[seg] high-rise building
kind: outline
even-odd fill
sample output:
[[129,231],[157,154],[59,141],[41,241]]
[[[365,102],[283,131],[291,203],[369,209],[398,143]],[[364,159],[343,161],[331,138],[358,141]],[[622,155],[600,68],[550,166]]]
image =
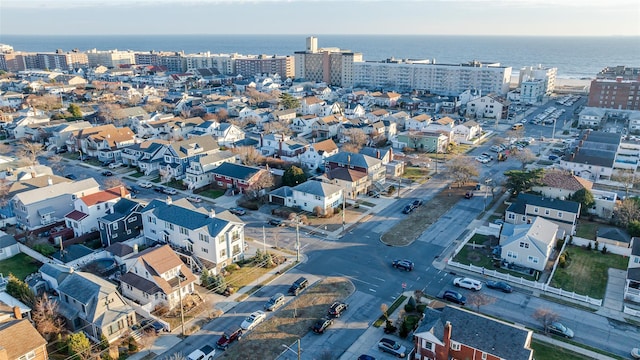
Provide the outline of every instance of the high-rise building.
[[626,110],[640,110],[640,74],[634,79],[625,79],[624,75],[613,79],[609,78],[597,78],[591,81],[588,99],[587,106],[592,107]]
[[86,52],[90,68],[91,67],[96,67],[101,65],[110,68],[118,67],[120,65],[132,64],[136,64],[135,59],[135,53],[132,51],[122,51],[114,50],[100,51],[96,49],[93,49]]
[[537,65],[536,67],[524,67],[520,69],[519,76],[519,84],[521,85],[525,82],[529,82],[533,80],[542,80],[544,85],[544,94],[547,96],[551,95],[555,89],[555,85],[557,74],[557,68],[546,67],[546,68],[541,65]]
[[476,61],[459,64],[435,64],[428,60],[404,60],[388,59],[380,62],[353,62],[353,86],[374,89],[396,90],[403,91],[417,90],[445,96],[456,96],[465,91],[470,90],[480,91],[485,94],[493,93],[503,95],[508,93],[512,68],[503,66],[498,63],[487,63]]
[[275,56],[260,55],[258,56],[253,56],[239,57],[235,59],[235,63],[236,73],[246,77],[264,74],[279,74],[281,78],[291,78],[295,75],[294,68],[294,58],[291,56]]
[[363,61],[362,54],[348,50],[336,48],[317,48],[317,38],[313,37],[306,38],[306,51],[298,51],[294,53],[295,77],[311,81],[320,82],[324,82],[329,85],[342,86],[351,86],[353,77],[353,64],[359,62]]

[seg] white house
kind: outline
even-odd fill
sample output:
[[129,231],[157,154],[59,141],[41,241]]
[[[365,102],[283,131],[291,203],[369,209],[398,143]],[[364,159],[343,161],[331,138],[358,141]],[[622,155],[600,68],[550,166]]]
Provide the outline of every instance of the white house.
[[[578,118],[578,126],[583,127],[591,128],[595,128],[599,127],[603,120],[605,116],[607,111],[606,109],[590,107],[584,107],[580,112]],[[633,130],[631,126],[629,130]],[[636,131],[640,130],[640,126],[637,130]]]
[[130,194],[123,184],[116,187],[79,197],[74,200],[74,210],[65,215],[65,222],[67,227],[73,229],[76,237],[98,230],[98,218],[103,216],[122,198],[131,198]]
[[477,138],[481,136],[482,130],[481,126],[476,122],[471,120],[461,124],[453,126],[453,140],[457,143],[472,143],[472,140]]
[[319,209],[322,215],[337,207],[341,207],[343,199],[343,192],[341,187],[336,185],[324,182],[312,180],[309,180],[292,188],[291,189],[291,194],[285,198],[285,205],[289,207],[311,212],[315,212]]
[[236,155],[229,151],[218,151],[220,152],[213,153],[191,161],[188,168],[186,170],[184,182],[189,189],[197,189],[205,186],[214,183],[214,175],[212,171],[223,163],[227,162],[236,163],[237,161]]
[[467,105],[467,116],[479,118],[490,118],[499,120],[504,118],[506,116],[509,105],[509,101],[503,98],[493,94],[490,94],[471,101]]
[[555,245],[559,229],[557,224],[537,216],[531,224],[518,224],[518,225],[507,223],[503,224],[500,235],[501,256],[502,260],[510,264],[541,271],[543,271]]
[[12,257],[20,252],[17,241],[13,236],[6,233],[0,230],[0,260],[3,260]]
[[175,247],[186,249],[196,257],[208,261],[212,266],[208,269],[217,274],[222,268],[236,261],[243,259],[245,246],[244,235],[244,223],[235,216],[232,221],[218,217],[212,209],[207,213],[205,209],[190,209],[173,203],[169,196],[165,201],[154,199],[141,211],[143,222],[144,236],[150,240],[170,244]]
[[421,114],[405,120],[404,125],[404,129],[408,131],[427,131],[428,127],[432,121],[432,116],[425,114]]
[[324,165],[325,159],[339,152],[338,147],[332,139],[326,139],[328,140],[321,141],[317,143],[312,143],[307,151],[300,155],[300,162],[303,168],[310,170],[323,169]]
[[640,238],[634,237],[631,241],[631,255],[629,258],[624,294],[624,299],[640,304]]

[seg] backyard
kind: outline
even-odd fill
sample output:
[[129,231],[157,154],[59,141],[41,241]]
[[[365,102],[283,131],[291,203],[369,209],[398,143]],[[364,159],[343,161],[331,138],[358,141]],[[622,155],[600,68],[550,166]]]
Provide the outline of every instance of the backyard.
[[[241,346],[232,346],[224,352],[223,359],[247,359],[256,358],[273,359],[283,352],[283,344],[290,345],[305,335],[316,320],[325,315],[329,306],[335,301],[343,300],[355,290],[351,282],[343,278],[327,278],[313,285],[289,303],[282,309],[273,314],[270,318],[243,337]],[[329,357],[333,359],[329,342],[325,352]],[[321,358],[321,354],[316,354]]]
[[534,350],[535,358],[537,360],[586,360],[590,358],[573,353],[570,351],[563,348],[539,341],[533,340],[530,347]]
[[596,240],[596,234],[598,227],[605,225],[596,222],[588,221],[584,219],[580,219],[576,227],[576,236],[579,237],[591,240]]
[[608,276],[608,268],[627,270],[628,258],[622,256],[609,253],[603,255],[600,251],[592,250],[577,246],[570,246],[564,252],[569,254],[566,268],[558,266],[550,285],[568,291],[598,299],[603,299],[605,293]]
[[381,239],[384,244],[395,246],[404,246],[409,244],[416,240],[428,227],[436,221],[459,201],[462,199],[466,191],[473,189],[474,186],[464,186],[462,187],[453,187],[444,189],[433,197],[404,218],[383,235]]
[[26,276],[37,271],[42,264],[36,260],[23,253],[20,253],[8,259],[0,261],[0,274],[6,277],[11,273],[15,275],[18,279],[24,280]]

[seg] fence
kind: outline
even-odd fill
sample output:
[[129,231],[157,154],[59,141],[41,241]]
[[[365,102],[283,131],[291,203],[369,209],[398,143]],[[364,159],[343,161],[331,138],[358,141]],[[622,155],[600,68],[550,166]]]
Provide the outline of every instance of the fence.
[[598,306],[602,306],[602,299],[595,299],[585,295],[582,295],[549,286],[549,285],[532,281],[519,277],[489,269],[472,265],[466,265],[449,260],[448,265],[460,268],[477,273],[489,276],[508,281],[512,283],[518,284],[561,296],[588,303],[589,304]]
[[[598,246],[600,251],[605,244],[607,248],[607,252],[618,255],[627,256],[627,257],[631,255],[631,247],[623,247],[612,244],[607,243],[599,242]],[[579,237],[574,236],[572,243],[578,246],[588,246],[589,242],[595,249],[595,241]]]

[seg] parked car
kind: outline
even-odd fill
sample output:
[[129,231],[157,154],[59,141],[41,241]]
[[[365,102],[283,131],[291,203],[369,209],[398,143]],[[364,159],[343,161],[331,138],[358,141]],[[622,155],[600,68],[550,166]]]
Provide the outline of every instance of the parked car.
[[404,207],[402,211],[404,214],[408,214],[412,212],[414,208],[411,204],[409,204]]
[[113,162],[108,165],[108,167],[111,169],[115,169],[119,167],[124,166],[124,164],[120,162]]
[[197,196],[191,195],[186,197],[187,200],[194,203],[198,203],[202,202],[202,199],[199,197]]
[[574,334],[573,330],[567,327],[563,324],[560,322],[552,322],[547,328],[547,330],[551,333],[569,338],[573,338]]
[[550,161],[555,161],[559,159],[559,156],[555,155],[549,155],[548,158]]
[[375,357],[365,354],[363,354],[359,356],[357,360],[376,360]]
[[308,279],[304,278],[305,277],[301,277],[295,281],[290,287],[288,291],[288,293],[294,296],[296,296],[307,287],[308,283]]
[[67,174],[66,173],[65,178],[72,180],[76,180],[77,179],[76,175],[72,174]]
[[342,313],[348,309],[348,305],[347,303],[339,302],[334,302],[330,307],[328,311],[328,315],[332,317],[340,317]]
[[455,291],[451,290],[446,290],[442,296],[443,299],[460,305],[465,305],[466,301],[466,297],[459,293]]
[[469,289],[475,291],[479,291],[482,287],[482,283],[479,281],[474,279],[468,278],[464,278],[458,277],[460,278],[454,278],[453,283],[455,286],[464,288]]
[[640,347],[636,348],[633,348],[631,351],[631,356],[635,359],[640,359]]
[[285,224],[282,220],[276,219],[270,219],[268,223],[273,226],[279,227],[284,226],[285,226]]
[[322,334],[333,322],[334,321],[330,318],[326,317],[317,320],[312,327],[313,332],[318,334]]
[[164,325],[158,321],[151,319],[146,319],[141,322],[141,328],[147,331],[153,331],[157,334],[158,334],[162,331],[166,331],[166,329]]
[[423,205],[423,201],[419,199],[412,201],[412,205],[415,209],[416,208],[420,206]]
[[128,190],[133,194],[135,194],[139,193],[140,190],[137,187],[133,186],[128,186],[128,185],[124,187]]
[[152,183],[145,181],[143,181],[139,183],[139,186],[143,188],[149,188],[153,187],[153,184]]
[[102,161],[101,164],[101,166],[106,167],[110,165],[112,162],[113,164],[113,160],[105,160],[107,161]]
[[246,214],[247,213],[245,209],[235,207],[234,208],[230,208],[229,211],[230,212],[235,215],[240,216],[242,216]]
[[396,356],[402,358],[406,357],[406,347],[401,345],[397,341],[387,338],[381,338],[378,344],[378,348],[382,351]]
[[466,192],[464,197],[467,199],[471,199],[474,195],[473,191],[468,191]]
[[158,192],[163,193],[165,189],[163,186],[156,186],[154,189],[154,191]]
[[176,195],[178,191],[172,188],[165,188],[161,191],[165,194],[170,195]]
[[241,339],[243,332],[242,328],[238,327],[232,327],[224,332],[222,336],[217,340],[216,345],[217,349],[226,350],[231,343],[237,340],[239,341]]
[[60,154],[69,152],[68,151],[68,150],[66,146],[66,145],[56,149],[55,154]]
[[251,313],[241,324],[241,328],[245,330],[250,330],[256,326],[263,321],[266,317],[266,313],[262,310],[258,310]]
[[286,299],[285,298],[284,294],[280,293],[277,293],[270,298],[264,306],[265,310],[270,311],[274,311],[279,307],[284,304]]
[[187,360],[211,360],[214,358],[216,350],[212,347],[209,345],[204,345],[204,346],[200,348],[195,350],[188,355]]
[[486,284],[488,288],[495,289],[499,290],[506,293],[510,293],[513,291],[511,286],[508,284],[504,282],[500,281],[487,281]]
[[108,176],[113,176],[113,173],[110,171],[103,171],[101,174],[104,176],[110,177]]
[[400,269],[407,271],[412,271],[414,267],[414,263],[412,261],[405,259],[397,259],[392,262],[392,266],[395,268]]

